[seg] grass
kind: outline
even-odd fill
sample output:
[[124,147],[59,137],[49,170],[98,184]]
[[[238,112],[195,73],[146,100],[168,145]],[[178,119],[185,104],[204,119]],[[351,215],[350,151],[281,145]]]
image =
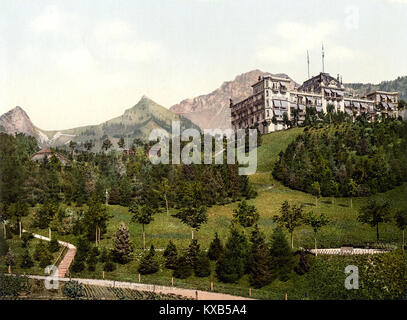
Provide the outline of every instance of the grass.
[[[318,247],[338,247],[345,244],[351,244],[355,246],[365,246],[376,242],[376,233],[374,228],[357,222],[358,210],[367,202],[367,198],[354,198],[352,209],[349,198],[336,198],[332,204],[331,198],[320,198],[316,207],[315,199],[312,195],[285,187],[271,176],[271,170],[280,152],[303,131],[302,127],[276,132],[262,136],[262,144],[258,150],[258,172],[250,177],[250,181],[258,192],[258,197],[249,201],[258,209],[260,215],[259,226],[269,240],[275,226],[273,220],[273,216],[278,215],[282,203],[286,200],[292,203],[303,203],[305,211],[325,212],[331,222],[318,233]],[[114,234],[121,222],[125,223],[129,229],[132,241],[135,248],[135,260],[125,265],[119,265],[115,272],[105,273],[106,279],[138,282],[138,274],[137,269],[139,260],[142,254],[142,226],[131,222],[131,215],[125,207],[109,205],[108,209],[112,216],[101,242],[101,247],[112,248]],[[177,246],[178,250],[184,250],[188,247],[191,237],[191,229],[172,216],[176,211],[172,209],[169,216],[164,211],[155,215],[153,222],[146,226],[146,244],[148,248],[152,244],[157,248],[164,249],[171,239]],[[237,202],[221,206],[214,206],[208,209],[208,223],[202,226],[200,230],[194,234],[203,249],[207,249],[216,231],[224,244],[227,238],[233,211],[237,206]],[[193,276],[185,280],[175,279],[175,286],[209,290],[211,281],[214,281],[215,291],[244,296],[248,295],[249,282],[246,275],[236,284],[223,284],[217,281],[214,275],[214,265],[212,265],[213,272],[209,278],[198,278]],[[296,276],[291,280],[284,283],[276,280],[271,284],[261,289],[252,291],[253,298],[282,299],[286,292],[292,297],[299,299],[304,298],[295,287],[301,286],[302,277]],[[407,183],[383,194],[377,194],[374,198],[391,200],[393,209],[407,209]],[[380,224],[380,237],[383,242],[397,245],[401,243],[402,235],[393,222]],[[314,244],[314,235],[311,228],[307,226],[299,226],[294,233],[294,247],[301,247],[312,248]],[[161,267],[158,273],[142,277],[142,282],[170,286],[172,271],[164,268],[161,252],[158,252]],[[95,272],[83,272],[75,276],[94,278],[101,278],[102,266],[99,262]],[[75,243],[75,237],[71,235],[58,236],[58,238],[66,241]],[[47,236],[47,230],[31,230]],[[33,268],[33,273],[43,274],[43,270]],[[30,216],[23,221],[25,226],[29,225]]]

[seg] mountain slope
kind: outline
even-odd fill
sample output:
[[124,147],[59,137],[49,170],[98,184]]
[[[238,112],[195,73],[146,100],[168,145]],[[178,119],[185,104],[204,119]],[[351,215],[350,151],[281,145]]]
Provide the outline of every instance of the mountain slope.
[[146,140],[153,129],[158,128],[171,132],[171,127],[172,121],[181,121],[181,128],[200,128],[189,120],[172,112],[148,98],[144,95],[139,102],[131,108],[126,110],[123,115],[107,121],[98,125],[87,126],[58,131],[49,131],[41,130],[35,127],[28,116],[22,108],[18,107],[11,110],[0,117],[0,130],[9,134],[22,133],[32,136],[36,138],[40,146],[47,146],[52,147],[67,144],[72,140],[80,144],[90,140],[94,142],[94,149],[100,149],[103,140],[109,138],[113,144],[113,148],[117,148],[117,142],[121,136],[125,138],[126,147],[130,147],[133,139],[138,138]]
[[[270,74],[259,70],[252,70],[252,71],[236,76],[234,80],[225,82],[219,88],[208,94],[199,96],[191,99],[186,99],[171,107],[170,110],[191,120],[203,129],[209,128],[213,129],[218,128],[223,129],[232,127],[231,126],[229,103],[230,98],[235,102],[237,102],[252,94],[252,90],[251,85],[258,81],[259,76]],[[289,78],[286,74],[274,74],[277,76]],[[292,80],[291,84],[293,87],[297,84]]]
[[366,94],[366,93],[378,90],[379,91],[395,91],[399,92],[399,98],[407,101],[407,75],[402,77],[398,77],[397,79],[389,81],[383,81],[378,84],[374,84],[350,83],[344,85],[347,87],[351,93],[362,95]]

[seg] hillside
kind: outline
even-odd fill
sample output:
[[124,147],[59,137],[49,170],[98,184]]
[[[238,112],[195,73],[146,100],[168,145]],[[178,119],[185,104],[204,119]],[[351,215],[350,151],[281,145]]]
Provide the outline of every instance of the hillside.
[[349,88],[351,93],[359,95],[363,95],[369,92],[376,91],[376,90],[381,91],[395,91],[399,92],[400,99],[407,100],[407,75],[402,77],[398,77],[397,79],[389,81],[383,81],[378,84],[374,84],[352,83],[345,84],[345,87]]
[[[229,98],[236,102],[241,100],[252,94],[252,90],[251,86],[258,80],[258,77],[269,73],[258,70],[252,70],[252,71],[236,76],[233,81],[226,81],[217,89],[208,94],[198,96],[194,98],[186,99],[171,107],[170,110],[191,120],[203,129],[214,129],[218,128],[223,129],[232,127],[231,126],[229,103]],[[284,77],[290,79],[286,74],[276,74],[276,76]],[[293,87],[297,84],[291,80],[291,86]]]
[[121,136],[125,138],[126,147],[129,147],[133,139],[138,138],[146,140],[153,129],[158,128],[162,128],[170,132],[172,121],[181,120],[181,127],[186,128],[199,128],[189,120],[172,112],[145,96],[143,96],[139,102],[131,108],[126,110],[123,115],[112,119],[98,125],[86,126],[58,131],[50,131],[42,130],[36,127],[22,108],[16,107],[0,117],[0,131],[5,132],[9,134],[22,133],[36,138],[40,146],[58,146],[66,144],[72,140],[80,144],[90,140],[95,144],[94,149],[100,149],[103,139],[109,138],[113,144],[113,148],[118,148],[116,143]]

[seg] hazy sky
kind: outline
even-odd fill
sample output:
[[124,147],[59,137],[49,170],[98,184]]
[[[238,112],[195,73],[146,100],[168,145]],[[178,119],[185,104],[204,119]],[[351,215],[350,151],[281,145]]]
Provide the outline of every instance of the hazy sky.
[[342,74],[344,82],[379,82],[407,74],[407,0],[364,0],[354,1],[306,0],[298,1],[276,0],[174,0],[130,1],[104,0],[84,1],[0,0],[0,114],[18,105],[25,109],[33,122],[42,129],[63,129],[90,124],[96,124],[121,114],[136,103],[145,94],[166,108],[184,99],[208,93],[220,86],[223,81],[232,80],[236,75],[255,69],[276,73],[285,72],[299,83],[307,78],[306,49],[310,52],[311,76],[321,72],[321,43],[324,42],[326,54],[325,70],[333,75]]

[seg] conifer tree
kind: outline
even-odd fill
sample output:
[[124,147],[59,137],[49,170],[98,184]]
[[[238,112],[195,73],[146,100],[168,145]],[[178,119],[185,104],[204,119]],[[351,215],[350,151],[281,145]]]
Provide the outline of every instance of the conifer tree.
[[159,266],[155,256],[155,250],[153,245],[151,245],[149,252],[144,255],[141,261],[139,266],[138,271],[141,274],[151,274],[155,273],[159,270]]
[[292,252],[289,246],[285,236],[281,228],[276,228],[272,236],[271,243],[270,253],[271,259],[270,269],[274,278],[278,278],[282,281],[288,280],[293,271],[295,262]]
[[250,254],[249,263],[250,277],[249,275],[250,284],[256,288],[260,288],[268,284],[272,281],[272,275],[270,265],[270,256],[269,249],[266,244],[264,234],[259,231],[257,224],[255,228],[252,232],[251,237],[251,250]]
[[177,249],[174,243],[170,240],[170,241],[165,250],[163,254],[164,257],[166,257],[165,267],[169,269],[174,269],[176,266],[177,260],[178,258]]
[[208,252],[208,256],[210,260],[218,260],[219,258],[222,254],[224,249],[223,248],[221,241],[218,236],[218,234],[216,231],[215,236],[215,237],[210,244],[210,246]]
[[241,232],[234,226],[232,226],[230,236],[226,244],[224,252],[217,262],[216,267],[216,273],[219,280],[223,282],[231,283],[235,282],[240,279],[243,275],[245,270],[245,263],[247,258],[248,248],[248,244],[246,236]]
[[185,256],[180,256],[177,261],[177,263],[175,269],[173,273],[174,277],[182,279],[185,279],[192,275],[193,268],[192,267],[187,256],[183,255]]
[[197,257],[200,251],[200,245],[199,245],[197,240],[196,239],[192,239],[190,244],[188,250],[187,256],[189,261],[193,267],[195,266]]
[[133,247],[130,241],[130,236],[129,231],[125,224],[122,222],[119,227],[115,235],[114,240],[114,247],[112,253],[114,261],[123,264],[127,263],[131,260],[133,251]]
[[4,258],[5,265],[8,266],[13,266],[15,263],[15,255],[13,251],[9,248]]
[[194,269],[195,275],[199,277],[206,277],[210,275],[211,271],[210,265],[210,261],[206,253],[200,251],[196,258]]
[[255,206],[249,204],[244,200],[238,204],[238,208],[234,210],[233,218],[241,225],[246,228],[253,226],[258,220],[259,219],[259,215]]
[[59,250],[60,246],[56,238],[52,238],[49,243],[48,247],[51,252],[57,252]]
[[41,256],[39,262],[40,267],[44,268],[50,265],[51,265],[53,257],[53,256],[50,251],[49,251],[46,247],[44,251],[43,251]]

